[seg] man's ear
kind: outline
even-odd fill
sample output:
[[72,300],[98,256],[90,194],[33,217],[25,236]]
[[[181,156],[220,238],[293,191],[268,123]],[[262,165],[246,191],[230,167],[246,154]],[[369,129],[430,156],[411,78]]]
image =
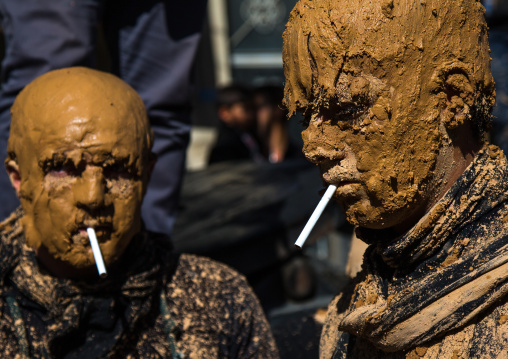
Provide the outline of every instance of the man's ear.
[[433,92],[438,96],[441,110],[441,118],[445,127],[449,130],[456,129],[467,121],[471,119],[471,108],[475,102],[473,84],[470,79],[471,70],[467,66],[459,62],[455,62],[450,64],[446,64],[436,69],[432,79],[434,86]]
[[8,160],[5,165],[8,175],[12,185],[15,190],[18,197],[19,197],[20,193],[20,184],[21,180],[19,171],[19,167],[16,161],[12,160]]

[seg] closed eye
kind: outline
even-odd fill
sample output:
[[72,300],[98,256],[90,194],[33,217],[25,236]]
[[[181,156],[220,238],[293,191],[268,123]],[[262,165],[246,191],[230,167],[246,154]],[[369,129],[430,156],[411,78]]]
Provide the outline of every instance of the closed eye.
[[359,124],[359,123],[363,117],[367,112],[368,108],[367,106],[354,106],[341,108],[334,113],[333,120],[350,122],[355,124]]
[[84,170],[84,166],[80,165],[76,166],[72,160],[68,159],[62,160],[57,159],[53,159],[47,161],[44,165],[44,173],[53,177],[59,178],[68,177],[66,176],[76,177],[80,175]]
[[134,177],[134,169],[128,165],[127,160],[121,161],[114,162],[103,167],[106,178],[114,179],[125,178],[130,178]]
[[[349,107],[344,107],[332,109],[328,109],[321,111],[322,115],[320,116],[316,116],[315,118],[327,119],[331,119],[334,121],[346,122],[354,124],[359,124],[363,118],[368,112],[369,106],[351,106]],[[305,128],[309,126],[310,123],[313,118],[312,114],[304,114],[303,119],[298,120]]]

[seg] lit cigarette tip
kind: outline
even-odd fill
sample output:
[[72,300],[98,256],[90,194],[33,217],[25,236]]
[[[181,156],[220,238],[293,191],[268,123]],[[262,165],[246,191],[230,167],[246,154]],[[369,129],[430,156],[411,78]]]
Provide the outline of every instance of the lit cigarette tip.
[[338,186],[331,184],[327,189],[308,221],[294,245],[299,248],[302,248],[310,233],[314,227],[325,208],[335,192]]
[[98,241],[95,232],[93,228],[87,228],[87,231],[94,258],[96,263],[97,269],[100,277],[103,278],[107,277],[107,274],[105,266]]

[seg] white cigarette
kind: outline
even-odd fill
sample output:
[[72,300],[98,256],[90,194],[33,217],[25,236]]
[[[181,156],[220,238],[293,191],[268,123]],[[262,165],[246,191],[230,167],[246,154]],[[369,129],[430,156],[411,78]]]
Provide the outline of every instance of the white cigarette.
[[105,266],[98,241],[95,232],[93,228],[87,228],[87,231],[89,238],[90,243],[96,264],[99,275],[102,278],[106,278],[107,274]]
[[302,248],[310,233],[330,200],[338,187],[332,184],[330,184],[325,193],[312,214],[300,235],[295,243],[295,246]]

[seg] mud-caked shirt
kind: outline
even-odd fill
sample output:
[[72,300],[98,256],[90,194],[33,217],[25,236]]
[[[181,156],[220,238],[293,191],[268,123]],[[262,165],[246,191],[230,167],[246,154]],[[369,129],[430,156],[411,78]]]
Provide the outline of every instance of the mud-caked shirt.
[[243,277],[229,267],[209,259],[191,255],[177,255],[172,252],[169,239],[163,235],[143,232],[135,236],[120,261],[108,269],[108,277],[104,279],[95,278],[83,281],[54,278],[38,264],[34,251],[26,246],[20,219],[24,213],[19,209],[0,225],[0,252],[2,260],[0,264],[0,358],[247,358],[278,358],[276,346],[260,304]]
[[404,236],[396,236],[388,230],[359,229],[356,234],[371,244],[366,251],[362,270],[352,283],[330,305],[321,338],[320,355],[321,359],[375,359],[508,358],[508,163],[503,153],[496,147],[487,145],[477,155],[461,176],[439,202]]

